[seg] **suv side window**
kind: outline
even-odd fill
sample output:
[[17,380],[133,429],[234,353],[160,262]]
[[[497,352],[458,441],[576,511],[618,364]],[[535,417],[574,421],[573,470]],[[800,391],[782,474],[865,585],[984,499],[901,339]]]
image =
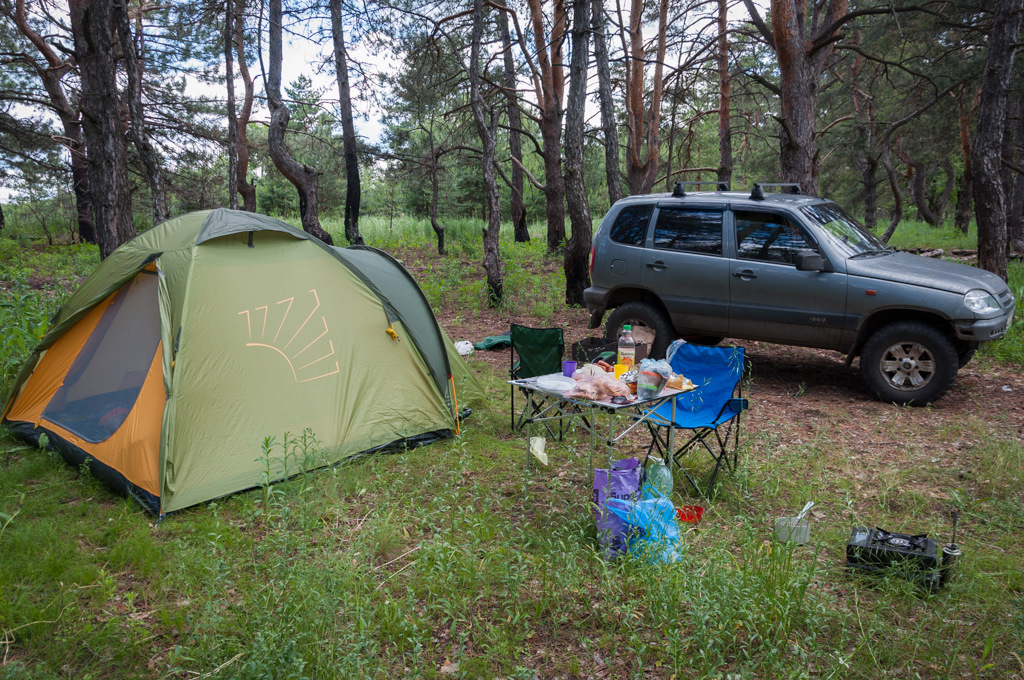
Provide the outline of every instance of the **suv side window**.
[[797,253],[801,251],[817,251],[816,247],[799,227],[784,215],[764,212],[746,211],[734,211],[736,232],[737,254],[739,259],[782,263],[795,265]]
[[619,213],[610,230],[610,237],[612,241],[623,244],[639,246],[643,246],[646,236],[650,218],[653,212],[653,204],[633,205],[624,207]]
[[722,235],[723,211],[714,209],[684,209],[672,207],[660,207],[654,233],[654,248],[718,255],[722,255]]

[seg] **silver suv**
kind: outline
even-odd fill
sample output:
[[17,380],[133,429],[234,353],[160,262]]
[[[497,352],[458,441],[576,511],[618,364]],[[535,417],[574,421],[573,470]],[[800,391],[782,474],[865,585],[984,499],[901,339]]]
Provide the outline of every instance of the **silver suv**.
[[981,343],[1003,337],[1012,321],[1016,302],[1005,282],[986,270],[888,249],[831,200],[792,193],[765,193],[764,187],[787,188],[794,185],[755,185],[751,193],[726,191],[688,192],[681,182],[673,193],[631,196],[613,204],[594,237],[590,266],[593,285],[585,291],[592,329],[599,327],[607,310],[606,339],[615,340],[623,324],[632,324],[639,339],[650,343],[653,356],[663,355],[670,341],[679,336],[713,344],[727,337],[835,350],[847,355],[847,365],[860,355],[861,373],[869,388],[885,401],[922,406],[941,397]]

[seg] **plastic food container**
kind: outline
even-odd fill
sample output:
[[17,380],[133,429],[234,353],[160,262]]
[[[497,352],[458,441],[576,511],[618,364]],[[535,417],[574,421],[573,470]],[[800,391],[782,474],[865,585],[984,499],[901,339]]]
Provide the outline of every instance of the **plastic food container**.
[[677,509],[677,516],[680,521],[688,523],[697,523],[702,517],[704,510],[703,506],[694,506],[688,505],[686,506],[682,506]]
[[785,542],[791,542],[799,544],[805,544],[809,542],[810,524],[808,520],[797,517],[780,517],[775,520],[775,533],[779,540]]

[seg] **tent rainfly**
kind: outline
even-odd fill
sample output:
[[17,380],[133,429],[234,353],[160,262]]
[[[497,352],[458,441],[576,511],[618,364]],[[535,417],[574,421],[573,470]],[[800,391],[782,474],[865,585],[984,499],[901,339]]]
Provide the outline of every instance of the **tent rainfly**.
[[[73,466],[88,461],[92,473],[160,515],[258,485],[267,477],[260,446],[265,437],[313,431],[322,446],[323,456],[307,465],[317,468],[389,445],[413,444],[452,434],[459,426],[458,409],[481,397],[480,387],[438,323],[420,288],[400,263],[372,247],[334,248],[278,220],[251,213],[219,209],[183,215],[155,226],[114,251],[67,301],[19,374],[3,412],[3,421],[16,433],[38,445],[41,434]],[[283,459],[270,461],[275,479],[300,471],[285,467]]]

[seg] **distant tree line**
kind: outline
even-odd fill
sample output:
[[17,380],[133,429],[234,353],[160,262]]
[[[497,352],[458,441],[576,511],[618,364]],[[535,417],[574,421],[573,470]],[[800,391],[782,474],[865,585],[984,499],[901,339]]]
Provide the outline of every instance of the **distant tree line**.
[[[427,3],[325,0],[210,0],[153,4],[127,0],[0,0],[0,181],[29,202],[73,195],[77,238],[98,244],[103,258],[143,226],[187,210],[219,206],[298,216],[305,231],[331,243],[319,220],[325,209],[343,217],[346,241],[360,244],[359,214],[385,208],[428,217],[443,255],[446,217],[470,214],[485,220],[483,261],[490,300],[499,304],[503,289],[498,230],[509,224],[517,241],[530,239],[527,222],[543,221],[547,251],[564,259],[567,304],[580,304],[587,284],[592,221],[623,195],[668,190],[680,179],[715,179],[746,188],[756,180],[786,181],[852,206],[887,240],[908,212],[936,226],[950,219],[965,232],[972,217],[977,221],[980,265],[1006,278],[1007,252],[1024,249],[1024,81],[1019,51],[1024,0],[772,0],[766,9],[750,0],[435,0]],[[307,70],[334,72],[333,88],[307,76],[282,83],[283,65],[296,54],[285,42],[300,36],[323,48],[323,58]],[[383,137],[373,144],[355,134],[358,112],[382,111]]]

